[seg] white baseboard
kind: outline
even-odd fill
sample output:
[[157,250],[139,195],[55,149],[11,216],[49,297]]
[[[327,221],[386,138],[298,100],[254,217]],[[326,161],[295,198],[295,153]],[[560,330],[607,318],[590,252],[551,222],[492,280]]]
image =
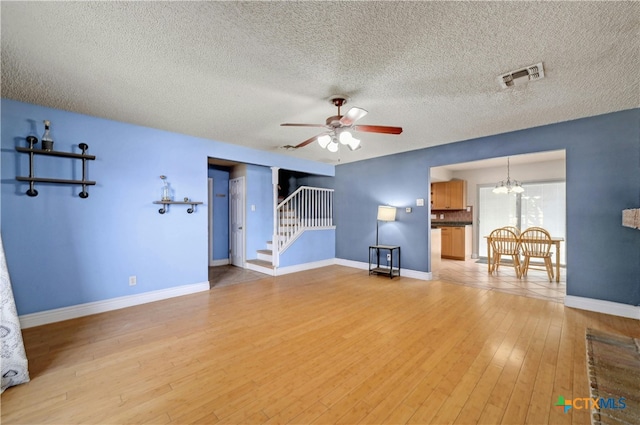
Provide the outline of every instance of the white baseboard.
[[279,267],[275,269],[275,276],[283,275],[312,269],[329,266],[335,264],[335,259],[329,259],[308,263],[291,266],[283,267]]
[[133,295],[77,305],[18,316],[23,329],[71,319],[128,307],[171,298],[210,290],[209,281],[200,283],[175,287]]
[[213,267],[226,265],[230,264],[230,263],[229,259],[224,259],[214,260],[210,259],[209,264],[210,267]]
[[565,298],[564,305],[568,307],[591,311],[601,313],[640,320],[640,306],[635,306],[614,302],[567,295]]

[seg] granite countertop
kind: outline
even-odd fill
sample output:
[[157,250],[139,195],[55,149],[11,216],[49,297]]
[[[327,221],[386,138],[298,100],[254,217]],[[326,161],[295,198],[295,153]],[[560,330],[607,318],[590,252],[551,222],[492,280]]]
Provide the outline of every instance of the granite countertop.
[[463,227],[467,225],[472,225],[472,222],[432,222],[431,224],[431,228],[448,227]]

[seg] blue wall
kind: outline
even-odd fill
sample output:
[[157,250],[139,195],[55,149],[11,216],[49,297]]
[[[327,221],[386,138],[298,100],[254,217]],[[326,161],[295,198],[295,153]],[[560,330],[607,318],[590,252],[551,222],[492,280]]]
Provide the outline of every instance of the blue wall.
[[[208,157],[218,158],[330,176],[334,174],[333,166],[228,144],[2,99],[1,108],[1,204],[0,225],[18,311],[21,315],[90,302],[207,281],[208,260],[207,197]],[[88,163],[88,179],[97,181],[97,185],[89,187],[89,198],[78,198],[79,186],[37,184],[39,195],[33,199],[25,195],[27,184],[15,180],[16,175],[28,176],[28,155],[16,152],[15,146],[26,146],[25,137],[32,132],[39,138],[43,130],[43,119],[51,120],[56,150],[78,152],[77,143],[87,142],[90,153],[98,158]],[[41,156],[35,158],[37,176],[77,177],[81,174],[80,161]],[[186,214],[186,206],[172,205],[167,214],[160,215],[154,201],[159,199],[162,185],[159,175],[166,175],[177,201],[185,197],[204,202],[194,214]],[[137,286],[128,286],[128,277],[137,275]]]
[[[640,109],[626,111],[393,155],[335,167],[233,145],[2,99],[0,224],[19,315],[207,281],[207,157],[212,157],[253,164],[247,168],[247,209],[255,203],[257,212],[247,211],[248,227],[247,259],[270,238],[272,217],[261,214],[271,200],[270,165],[325,177],[335,189],[335,231],[305,232],[296,248],[290,248],[281,258],[281,267],[337,257],[367,263],[367,247],[375,242],[377,205],[384,204],[399,206],[397,221],[380,225],[380,243],[402,245],[402,268],[429,272],[429,207],[416,207],[415,200],[422,197],[429,206],[429,167],[503,156],[566,148],[567,186],[567,294],[640,306],[640,231],[621,226],[621,210],[640,206]],[[56,151],[78,151],[77,144],[85,141],[97,159],[88,163],[89,178],[99,183],[89,188],[89,199],[78,198],[79,187],[38,184],[39,197],[31,198],[23,194],[29,185],[15,181],[15,175],[28,175],[28,155],[16,152],[15,146],[26,146],[24,138],[33,131],[40,138],[43,119],[51,119]],[[187,214],[185,206],[171,206],[168,214],[160,215],[152,202],[160,198],[161,174],[167,175],[176,200],[185,197],[205,202],[195,214]],[[78,161],[60,158],[36,157],[36,175],[78,179],[81,172]],[[127,277],[137,275],[138,284],[130,288]],[[403,212],[410,205],[412,213]]]
[[[367,262],[367,246],[375,242],[376,211],[379,204],[399,206],[397,222],[381,224],[380,243],[402,245],[402,267],[425,272],[430,270],[428,240],[430,232],[429,207],[417,207],[415,201],[422,197],[429,206],[429,167],[490,158],[550,150],[566,149],[567,217],[567,294],[640,306],[640,231],[621,226],[621,210],[640,207],[640,108],[615,113],[450,144],[359,162],[336,166],[336,221],[338,226],[336,252],[338,258]],[[404,213],[404,206],[413,208],[412,214]]]
[[331,259],[335,258],[335,247],[336,229],[327,229],[325,230],[312,230],[306,231],[296,240],[294,244],[281,255],[279,266],[283,267]]
[[[246,188],[246,259],[257,259],[257,250],[267,248],[266,242],[272,240],[273,230],[273,196],[272,173],[271,168],[252,165],[247,165]],[[255,212],[250,208],[253,204],[255,207]]]

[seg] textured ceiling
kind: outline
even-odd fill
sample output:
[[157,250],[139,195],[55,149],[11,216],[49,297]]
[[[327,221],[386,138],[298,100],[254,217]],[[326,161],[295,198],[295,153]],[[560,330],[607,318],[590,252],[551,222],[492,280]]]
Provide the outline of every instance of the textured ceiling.
[[[1,21],[2,97],[324,162],[347,162],[632,108],[640,107],[640,2],[154,2],[0,2]],[[331,154],[314,143],[297,150],[282,150],[282,145],[294,145],[318,133],[320,129],[280,127],[283,122],[322,123],[337,111],[327,98],[340,93],[351,98],[342,113],[354,105],[370,111],[358,124],[403,126],[401,136],[359,133],[364,149]],[[498,75],[543,61],[546,78],[509,89],[499,88]]]

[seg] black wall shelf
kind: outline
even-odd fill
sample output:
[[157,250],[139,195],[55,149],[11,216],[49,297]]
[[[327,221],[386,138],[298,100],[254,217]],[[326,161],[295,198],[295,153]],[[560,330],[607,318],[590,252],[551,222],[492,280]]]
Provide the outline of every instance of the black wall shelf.
[[96,156],[92,155],[78,153],[55,151],[48,151],[41,149],[30,148],[16,147],[17,152],[29,153],[33,152],[34,154],[43,155],[63,157],[72,158],[92,160],[95,160]]
[[[89,195],[87,191],[87,186],[96,184],[95,181],[86,180],[86,160],[95,160],[96,156],[85,154],[89,146],[85,143],[80,143],[79,146],[83,153],[64,152],[49,150],[35,149],[34,144],[38,143],[38,139],[30,135],[26,140],[29,144],[29,148],[19,147],[15,147],[18,152],[29,154],[29,177],[16,176],[16,180],[20,181],[29,182],[30,188],[25,192],[28,196],[33,197],[38,196],[38,191],[34,188],[35,183],[72,184],[82,185],[82,191],[78,194],[82,198],[87,198]],[[77,159],[82,159],[82,180],[64,179],[40,177],[35,177],[34,162],[34,155],[50,156]]]

